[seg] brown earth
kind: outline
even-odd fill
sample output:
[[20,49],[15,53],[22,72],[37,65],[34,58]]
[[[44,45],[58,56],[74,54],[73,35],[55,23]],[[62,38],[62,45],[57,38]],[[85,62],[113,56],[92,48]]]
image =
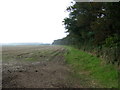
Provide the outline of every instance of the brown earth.
[[72,73],[69,67],[66,65],[64,57],[64,53],[67,51],[62,47],[58,46],[3,46],[2,49],[2,61],[3,59],[2,66],[3,64],[2,71],[2,79],[3,77],[2,83],[2,87],[5,88],[78,88],[82,87],[78,81],[74,78],[71,78],[71,73]]

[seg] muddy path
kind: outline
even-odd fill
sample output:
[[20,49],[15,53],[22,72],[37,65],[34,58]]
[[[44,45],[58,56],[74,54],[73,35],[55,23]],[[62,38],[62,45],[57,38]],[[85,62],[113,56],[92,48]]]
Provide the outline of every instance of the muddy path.
[[2,57],[3,62],[2,63],[2,79],[3,77],[2,83],[2,87],[5,88],[76,88],[81,87],[80,83],[77,83],[75,79],[71,78],[71,72],[70,68],[66,65],[64,57],[64,53],[67,51],[62,47],[58,46],[13,46],[9,47],[5,46],[7,47],[3,47]]

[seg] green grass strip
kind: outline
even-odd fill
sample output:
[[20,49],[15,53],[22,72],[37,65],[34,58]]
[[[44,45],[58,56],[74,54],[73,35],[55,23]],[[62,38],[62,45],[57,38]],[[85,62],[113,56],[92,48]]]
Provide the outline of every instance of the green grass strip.
[[71,66],[75,73],[78,77],[81,77],[80,73],[84,73],[83,72],[85,73],[83,74],[86,78],[90,78],[95,80],[99,82],[100,86],[103,86],[100,88],[104,87],[102,88],[118,88],[118,72],[117,70],[113,65],[109,64],[105,64],[104,60],[101,60],[101,59],[97,57],[92,55],[80,50],[76,49],[72,47],[65,46],[65,48],[66,48],[68,52],[65,55],[66,63],[67,63]]

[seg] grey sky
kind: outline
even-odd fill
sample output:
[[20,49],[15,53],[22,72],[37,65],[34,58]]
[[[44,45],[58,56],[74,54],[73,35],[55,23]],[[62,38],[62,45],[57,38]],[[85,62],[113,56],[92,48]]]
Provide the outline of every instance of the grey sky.
[[75,0],[73,1],[80,2],[119,2],[120,0]]
[[66,35],[64,27],[62,24],[62,20],[69,14],[64,10],[71,4],[69,3],[73,0],[1,0],[0,3],[0,43],[13,43],[18,42],[16,43],[25,42],[37,42],[48,43],[52,43],[53,41],[53,40],[65,37]]

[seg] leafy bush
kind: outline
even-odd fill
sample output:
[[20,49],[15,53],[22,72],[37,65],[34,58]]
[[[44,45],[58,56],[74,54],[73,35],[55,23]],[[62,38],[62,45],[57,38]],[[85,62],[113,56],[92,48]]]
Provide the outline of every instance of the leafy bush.
[[105,39],[105,47],[116,47],[118,44],[118,37],[115,33],[113,36],[109,36],[109,37]]

